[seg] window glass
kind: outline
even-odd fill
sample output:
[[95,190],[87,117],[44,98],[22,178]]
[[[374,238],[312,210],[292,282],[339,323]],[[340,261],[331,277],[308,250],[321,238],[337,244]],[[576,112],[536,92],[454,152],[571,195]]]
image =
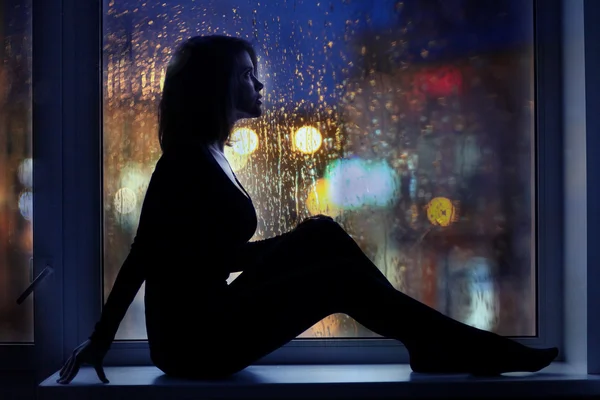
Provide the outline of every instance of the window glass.
[[[175,46],[190,36],[218,33],[242,37],[252,41],[259,55],[259,78],[265,83],[264,114],[260,119],[241,121],[233,133],[240,141],[225,153],[239,179],[253,198],[259,221],[254,241],[290,231],[303,218],[319,213],[331,215],[350,233],[369,258],[382,270],[395,287],[460,321],[505,335],[524,336],[535,335],[535,226],[533,2],[520,0],[407,0],[403,1],[213,0],[109,0],[104,7],[104,280],[106,297],[135,235],[141,204],[154,166],[160,155],[157,137],[157,111],[166,65]],[[377,336],[345,315],[332,315],[305,332],[301,337],[372,337]],[[117,339],[146,339],[142,289],[118,332]]]
[[17,305],[16,300],[29,284],[31,260],[33,254],[32,199],[33,194],[31,108],[31,65],[32,39],[31,24],[31,0],[0,0],[0,197],[0,342],[33,342],[33,295],[29,296],[21,305]]

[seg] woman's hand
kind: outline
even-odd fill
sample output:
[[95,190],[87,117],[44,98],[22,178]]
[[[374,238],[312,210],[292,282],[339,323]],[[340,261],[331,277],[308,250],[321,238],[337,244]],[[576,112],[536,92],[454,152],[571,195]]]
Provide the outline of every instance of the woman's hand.
[[107,349],[100,346],[90,340],[87,340],[75,349],[60,371],[60,376],[56,383],[65,384],[69,384],[78,373],[82,365],[88,364],[93,366],[100,380],[104,383],[109,383],[104,372],[102,364],[104,356],[106,355]]

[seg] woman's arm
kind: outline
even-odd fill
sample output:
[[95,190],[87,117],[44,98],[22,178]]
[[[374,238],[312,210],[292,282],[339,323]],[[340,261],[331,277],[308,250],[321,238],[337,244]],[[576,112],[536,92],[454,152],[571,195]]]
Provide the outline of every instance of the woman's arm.
[[134,243],[128,256],[120,269],[113,287],[102,311],[101,317],[89,339],[108,349],[113,341],[119,326],[130,305],[133,301],[145,279],[144,268],[143,264],[137,252]]

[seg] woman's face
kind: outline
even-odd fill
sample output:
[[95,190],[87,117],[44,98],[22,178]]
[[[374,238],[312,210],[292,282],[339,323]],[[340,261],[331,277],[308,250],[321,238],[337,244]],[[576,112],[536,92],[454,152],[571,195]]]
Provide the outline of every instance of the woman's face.
[[262,104],[260,92],[264,86],[257,78],[254,74],[255,67],[249,54],[245,51],[238,56],[238,62],[236,72],[238,80],[237,91],[235,94],[236,112],[237,119],[246,118],[254,118],[262,115]]

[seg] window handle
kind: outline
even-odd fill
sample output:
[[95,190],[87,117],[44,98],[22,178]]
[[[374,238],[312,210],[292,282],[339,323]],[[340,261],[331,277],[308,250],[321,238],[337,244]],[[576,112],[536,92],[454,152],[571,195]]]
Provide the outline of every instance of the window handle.
[[[21,305],[26,299],[39,285],[39,284],[54,272],[54,269],[48,264],[45,269],[36,277],[19,297],[16,304]],[[30,258],[29,263],[29,269],[30,281],[32,280],[33,274],[33,258]]]

